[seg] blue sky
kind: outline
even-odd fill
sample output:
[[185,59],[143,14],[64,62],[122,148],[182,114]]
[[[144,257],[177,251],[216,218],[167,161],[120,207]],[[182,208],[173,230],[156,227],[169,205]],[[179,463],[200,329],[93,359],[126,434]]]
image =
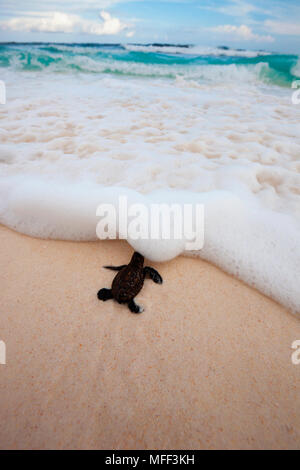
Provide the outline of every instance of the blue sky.
[[67,42],[136,42],[143,43],[152,42],[189,43],[207,46],[226,45],[237,48],[262,49],[283,52],[300,53],[300,0],[226,0],[222,1],[212,0],[72,0],[0,0],[0,41],[44,41]]

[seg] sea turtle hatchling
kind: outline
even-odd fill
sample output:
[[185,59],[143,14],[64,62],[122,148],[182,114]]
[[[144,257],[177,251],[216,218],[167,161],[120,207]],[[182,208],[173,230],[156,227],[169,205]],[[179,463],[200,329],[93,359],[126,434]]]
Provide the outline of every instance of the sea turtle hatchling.
[[144,263],[144,257],[135,251],[128,265],[116,266],[104,266],[104,268],[110,269],[115,271],[119,271],[113,280],[111,289],[103,288],[99,290],[97,295],[99,300],[105,301],[111,299],[115,300],[121,304],[127,304],[131,312],[137,314],[142,312],[143,308],[136,304],[134,300],[135,296],[140,292],[143,286],[145,277],[148,275],[155,283],[162,284],[163,280],[159,273],[154,269],[150,267],[143,267]]

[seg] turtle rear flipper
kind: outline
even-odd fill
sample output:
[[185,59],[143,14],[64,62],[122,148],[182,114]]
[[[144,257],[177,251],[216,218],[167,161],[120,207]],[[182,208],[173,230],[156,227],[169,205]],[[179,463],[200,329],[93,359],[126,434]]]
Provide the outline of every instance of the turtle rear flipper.
[[111,289],[103,288],[102,289],[98,291],[97,296],[99,300],[106,301],[113,298],[112,290]]
[[163,282],[163,280],[159,273],[154,268],[150,267],[145,267],[144,270],[144,274],[145,278],[148,274],[153,281],[154,282],[158,284],[162,284]]
[[138,314],[143,312],[144,308],[140,306],[135,303],[134,299],[132,299],[132,300],[128,302],[128,307],[132,313]]

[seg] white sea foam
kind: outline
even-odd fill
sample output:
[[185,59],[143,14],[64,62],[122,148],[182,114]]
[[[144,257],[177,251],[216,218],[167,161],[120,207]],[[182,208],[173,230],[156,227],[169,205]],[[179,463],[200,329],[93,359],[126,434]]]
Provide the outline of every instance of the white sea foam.
[[292,69],[291,72],[294,76],[299,77],[300,77],[300,58],[298,58],[298,60],[296,64]]
[[[205,241],[203,251],[194,254],[212,262],[282,303],[295,312],[300,312],[300,292],[298,287],[300,272],[300,138],[299,133],[300,107],[291,105],[290,90],[258,86],[253,82],[237,82],[213,84],[194,82],[181,77],[174,81],[135,79],[123,80],[84,75],[72,76],[49,74],[40,81],[37,73],[14,73],[6,70],[1,77],[7,84],[8,98],[6,107],[0,107],[0,222],[32,236],[77,240],[96,240],[96,207],[105,201],[116,205],[119,194],[127,195],[131,202],[196,202],[205,204]],[[151,260],[167,260],[182,252],[184,245],[181,241],[128,241]]]

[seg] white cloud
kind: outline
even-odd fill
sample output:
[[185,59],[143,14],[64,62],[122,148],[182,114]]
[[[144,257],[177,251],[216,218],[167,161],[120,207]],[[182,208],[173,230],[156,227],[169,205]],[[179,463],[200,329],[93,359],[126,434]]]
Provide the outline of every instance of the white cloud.
[[245,22],[248,24],[257,24],[257,21],[253,17],[254,13],[267,14],[268,12],[259,6],[244,0],[226,0],[228,1],[218,2],[222,5],[215,4],[209,6],[200,4],[199,8],[212,11],[224,15],[238,18],[241,22]]
[[68,33],[83,33],[99,35],[114,35],[128,29],[129,25],[120,21],[118,18],[111,16],[111,14],[105,11],[101,11],[100,15],[102,22],[84,19],[78,15],[65,13],[56,11],[58,12],[45,12],[41,13],[35,12],[31,12],[27,17],[16,17],[8,20],[0,21],[0,28],[6,30],[27,32]]
[[271,32],[276,34],[287,35],[295,35],[300,36],[300,21],[297,23],[284,22],[268,20],[263,23],[267,30]]
[[227,35],[237,39],[247,40],[251,40],[269,42],[273,42],[274,38],[269,35],[266,36],[255,34],[249,26],[243,24],[239,26],[226,24],[228,25],[222,25],[210,28],[208,29],[211,31]]
[[246,2],[241,0],[231,0],[230,4],[224,5],[226,6],[215,7],[214,10],[227,15],[239,17],[244,17],[250,14],[259,10],[255,5]]

